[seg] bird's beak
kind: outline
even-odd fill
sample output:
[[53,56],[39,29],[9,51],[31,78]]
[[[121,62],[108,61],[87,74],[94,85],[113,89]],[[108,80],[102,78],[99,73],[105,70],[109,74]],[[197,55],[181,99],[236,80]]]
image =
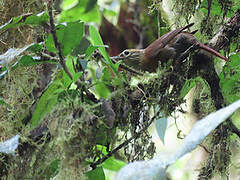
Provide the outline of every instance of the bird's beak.
[[113,56],[110,58],[116,61],[122,60],[123,58],[119,56]]
[[119,56],[114,56],[110,57],[113,62],[116,63],[121,61],[125,58],[123,58]]
[[220,53],[213,49],[209,47],[208,46],[201,43],[199,45],[200,48],[205,50],[210,53],[220,58],[221,59],[226,60],[224,61],[229,61],[229,59],[221,55]]

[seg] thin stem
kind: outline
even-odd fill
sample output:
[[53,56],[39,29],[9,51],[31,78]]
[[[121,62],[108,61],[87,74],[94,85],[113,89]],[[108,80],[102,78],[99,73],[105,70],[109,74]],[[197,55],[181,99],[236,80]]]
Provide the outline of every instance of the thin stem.
[[56,28],[54,22],[52,6],[53,1],[49,0],[48,5],[48,12],[50,20],[50,30],[53,37],[54,43],[55,46],[58,52],[59,60],[60,63],[66,73],[70,78],[71,79],[73,79],[73,77],[71,73],[67,67],[65,63],[64,57],[62,53],[61,45],[58,40],[56,33]]

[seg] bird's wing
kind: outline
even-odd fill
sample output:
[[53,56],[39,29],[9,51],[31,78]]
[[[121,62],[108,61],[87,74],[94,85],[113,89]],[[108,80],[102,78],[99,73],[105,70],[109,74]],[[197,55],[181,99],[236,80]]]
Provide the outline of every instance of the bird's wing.
[[145,49],[145,53],[152,56],[153,57],[154,57],[159,53],[160,49],[165,47],[174,37],[186,29],[192,26],[193,26],[194,23],[191,23],[184,27],[180,28],[177,29],[169,32],[165,34],[156,40],[152,43]]

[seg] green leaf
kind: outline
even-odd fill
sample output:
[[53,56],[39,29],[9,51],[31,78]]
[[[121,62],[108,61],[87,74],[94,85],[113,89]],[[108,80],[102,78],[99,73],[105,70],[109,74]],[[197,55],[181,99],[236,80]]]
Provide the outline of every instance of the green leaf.
[[[58,41],[61,45],[62,51],[63,51],[63,55],[65,56],[71,53],[76,46],[79,45],[84,33],[84,26],[83,22],[70,22],[72,23],[67,23],[66,27],[62,24],[61,24],[55,27],[58,29],[56,30]],[[52,35],[50,34],[47,39],[46,42],[46,46],[49,52],[56,52],[56,47],[55,47]]]
[[102,47],[107,47],[102,45],[98,46],[90,45],[87,49],[85,53],[85,59],[88,59],[90,56],[97,48]]
[[[89,29],[90,36],[92,41],[92,44],[95,46],[100,46],[104,45],[100,35],[96,28],[94,26],[90,26]],[[105,48],[104,47],[100,47],[98,48],[100,52],[106,61],[108,65],[109,64],[112,69],[113,69],[114,73],[118,75],[118,70],[116,66],[114,65],[107,52]]]
[[[167,118],[165,117],[157,117],[157,119],[155,123],[155,125],[158,135],[163,143],[164,145],[164,139],[167,126]],[[155,112],[156,114],[159,110],[159,106],[158,104],[155,108]],[[161,116],[162,116],[161,112],[160,115]]]
[[73,81],[66,73],[64,70],[63,74],[64,72],[63,80],[62,81],[62,85],[65,87],[63,88],[67,88],[65,89],[69,88]]
[[195,79],[191,79],[187,80],[181,90],[180,94],[180,98],[184,98],[187,94],[196,84],[196,83]]
[[108,158],[105,162],[104,160],[104,163],[102,165],[103,168],[106,169],[113,171],[119,171],[122,167],[126,165],[126,163],[122,161],[118,160],[113,157]]
[[40,25],[48,22],[49,17],[48,16],[46,12],[42,12],[36,15],[32,14],[27,14],[17,17],[12,18],[10,21],[5,24],[1,26],[0,25],[0,30],[6,30],[12,28],[19,27],[27,24],[30,25]]
[[42,12],[36,15],[34,15],[34,14],[26,18],[25,22],[23,23],[30,25],[41,25],[45,23],[48,23],[49,19],[49,17],[47,13],[46,12]]
[[57,175],[57,174],[59,171],[60,160],[58,159],[54,159],[56,160],[53,160],[47,168],[48,168],[51,174],[51,178],[52,178]]
[[63,39],[61,43],[63,47],[63,55],[65,56],[69,54],[80,42],[83,36],[84,32],[84,23],[82,22],[71,22],[73,23],[68,23],[66,28],[65,29]]
[[119,69],[119,67],[122,62],[121,60],[115,63],[116,70],[117,69]]
[[[100,152],[104,155],[107,155],[108,154],[106,146],[97,144],[96,149],[97,147],[97,151],[102,151]],[[102,130],[107,130],[105,129],[99,129]]]
[[105,175],[102,167],[97,167],[97,168],[91,171],[86,172],[85,175],[86,176],[88,180],[105,180]]
[[110,82],[113,78],[112,77],[112,73],[111,73],[109,68],[105,67],[104,68],[103,70],[102,68],[101,79],[102,81],[106,83],[110,83]]
[[95,22],[99,23],[101,19],[101,15],[97,3],[93,4],[93,0],[89,1],[90,0],[83,0],[79,1],[77,2],[79,3],[73,2],[67,7],[65,5],[65,9],[62,12],[60,16],[60,22],[71,22],[79,20],[81,20],[85,22]]
[[40,63],[33,59],[32,56],[24,55],[26,56],[24,56],[19,60],[18,65],[19,65],[22,66],[20,65],[25,66],[31,66],[36,64],[40,64]]
[[84,72],[77,72],[79,73],[75,73],[73,76],[73,83],[74,83],[79,79],[80,79],[83,73]]
[[90,67],[89,66],[90,73],[91,71],[91,76],[94,83],[96,83],[97,79],[96,72],[94,68]]
[[73,77],[72,81],[69,76],[64,72],[64,79],[63,83],[65,88],[67,88],[72,84],[70,83],[75,83],[77,80],[78,79],[81,77],[83,72],[80,72],[76,73],[73,66],[73,63],[76,64],[78,60],[76,59],[78,58],[73,58],[70,56],[69,56],[66,62],[66,65],[68,69],[73,76]]
[[69,9],[73,7],[78,4],[78,0],[63,0],[61,6],[62,9],[65,10]]
[[49,52],[53,52],[56,53],[57,52],[55,47],[52,34],[49,34],[47,38],[46,40],[45,38],[45,43],[46,47]]
[[58,94],[61,92],[58,90],[63,90],[64,88],[62,85],[62,81],[64,73],[62,69],[61,71],[59,71],[56,77],[52,83],[51,83],[47,89],[42,95],[39,100],[37,104],[31,120],[31,128],[33,129],[39,125],[42,121],[43,117],[52,110],[52,108],[57,104],[57,100]]
[[76,46],[72,52],[71,55],[76,57],[77,56],[80,54],[85,54],[86,51],[90,44],[89,40],[84,36],[80,42],[79,45]]
[[164,145],[164,139],[167,126],[167,119],[168,118],[165,117],[157,119],[155,125],[158,135],[163,143]]
[[41,44],[37,44],[37,43],[33,45],[28,48],[28,51],[30,51],[34,53],[37,53],[42,51],[43,47],[43,45]]
[[[55,53],[57,52],[56,49],[53,38],[52,34],[49,34],[46,40],[45,39],[45,44],[47,49],[49,52],[53,52]],[[64,33],[66,26],[62,24],[60,24],[56,26],[56,33],[58,40],[59,43],[62,44],[62,40],[63,40]]]
[[99,83],[98,81],[95,87],[95,90],[98,95],[103,98],[106,99],[109,97],[110,93],[110,91],[103,82],[99,81]]
[[12,66],[12,70],[14,70],[20,66],[31,66],[41,64],[45,64],[47,63],[52,64],[56,64],[56,62],[51,60],[45,61],[47,60],[39,60],[38,58],[34,58],[31,56],[26,55],[22,57],[21,58],[18,62],[19,63]]
[[68,57],[67,58],[67,59],[65,63],[69,71],[73,74],[75,73],[73,65],[74,62],[75,64],[76,58],[74,58],[70,56]]
[[104,47],[100,47],[104,45],[101,37],[98,31],[94,26],[90,26],[89,29],[90,36],[92,41],[93,46],[99,46],[99,48],[98,48],[101,53],[105,59],[106,60],[110,63],[111,61],[109,57],[105,48]]
[[239,99],[240,99],[240,86],[239,79],[240,73],[237,73],[237,74],[230,76],[232,77],[227,77],[220,81],[222,91],[226,100],[229,102],[227,103],[231,103]]

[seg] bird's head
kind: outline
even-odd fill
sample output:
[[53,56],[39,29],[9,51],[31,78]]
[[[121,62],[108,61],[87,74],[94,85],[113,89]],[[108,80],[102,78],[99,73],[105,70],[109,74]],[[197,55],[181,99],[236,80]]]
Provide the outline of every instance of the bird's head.
[[142,49],[126,49],[117,56],[112,57],[112,59],[116,61],[120,61],[121,60],[123,64],[128,66],[132,67],[137,70],[142,70],[141,63],[142,60],[144,56],[144,51],[146,50]]

